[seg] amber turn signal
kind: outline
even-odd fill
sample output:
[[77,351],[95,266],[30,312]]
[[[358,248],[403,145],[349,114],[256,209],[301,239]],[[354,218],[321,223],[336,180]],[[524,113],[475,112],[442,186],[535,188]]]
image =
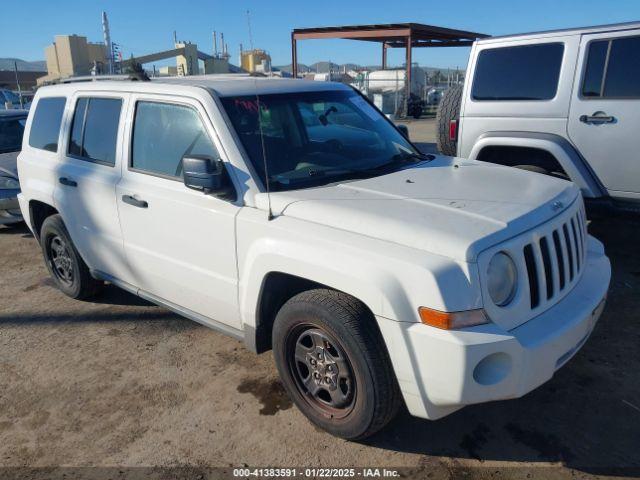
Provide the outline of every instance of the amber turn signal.
[[454,312],[444,312],[421,306],[418,310],[421,321],[423,324],[438,328],[448,330],[462,328],[489,323],[483,309]]

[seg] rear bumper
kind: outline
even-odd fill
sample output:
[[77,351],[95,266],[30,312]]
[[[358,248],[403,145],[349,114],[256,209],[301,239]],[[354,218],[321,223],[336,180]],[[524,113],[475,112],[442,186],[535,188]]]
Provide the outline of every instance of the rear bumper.
[[458,331],[441,330],[413,322],[400,322],[378,317],[378,322],[383,333],[408,410],[415,416],[433,419],[442,417],[466,405],[522,396],[549,380],[586,342],[602,312],[611,274],[610,265],[601,243],[589,237],[587,265],[580,280],[566,297],[547,311],[513,330],[507,331],[493,323]]
[[20,222],[23,221],[17,196],[21,190],[0,190],[0,225]]

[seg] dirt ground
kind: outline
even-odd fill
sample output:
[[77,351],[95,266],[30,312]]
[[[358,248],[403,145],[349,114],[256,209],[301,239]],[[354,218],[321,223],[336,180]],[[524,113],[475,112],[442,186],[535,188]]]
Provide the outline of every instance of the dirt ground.
[[411,119],[398,121],[395,123],[404,124],[409,128],[410,138],[424,153],[438,153],[435,141],[437,132],[437,126],[434,118],[424,118],[426,119],[415,120]]
[[[128,467],[175,467],[198,473],[209,467],[258,466],[326,467],[335,466],[411,467],[404,475],[437,478],[581,478],[593,475],[640,476],[640,329],[638,312],[640,305],[640,220],[610,219],[591,223],[590,231],[605,243],[614,271],[608,305],[589,342],[551,381],[521,399],[471,406],[435,422],[413,418],[403,411],[389,428],[365,442],[344,442],[316,429],[293,407],[280,386],[270,353],[257,356],[244,349],[242,344],[110,286],[92,302],[72,301],[51,286],[37,243],[26,228],[0,228],[0,477],[14,475],[10,467],[117,467],[121,479]],[[418,142],[431,143],[432,122],[411,122],[410,127]],[[50,478],[27,470],[30,478]]]

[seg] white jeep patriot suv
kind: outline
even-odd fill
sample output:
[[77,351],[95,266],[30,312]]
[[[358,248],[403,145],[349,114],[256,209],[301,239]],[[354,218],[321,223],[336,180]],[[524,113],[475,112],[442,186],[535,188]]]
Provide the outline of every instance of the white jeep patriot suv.
[[602,311],[611,273],[602,244],[588,235],[580,190],[568,181],[486,163],[420,154],[392,123],[356,91],[342,84],[228,76],[143,82],[111,81],[76,83],[40,88],[28,119],[18,168],[22,189],[19,202],[26,221],[41,244],[46,264],[59,289],[73,298],[90,297],[106,281],[243,341],[253,352],[272,349],[284,387],[310,421],[343,438],[362,438],[382,428],[393,416],[402,400],[413,415],[436,420],[468,404],[522,396],[551,378],[585,343]]
[[579,186],[590,207],[605,207],[640,212],[640,22],[630,23],[489,38],[477,41],[472,48],[468,68],[468,80],[464,86],[456,86],[445,93],[438,114],[439,126],[438,145],[441,153],[516,167],[569,179]]

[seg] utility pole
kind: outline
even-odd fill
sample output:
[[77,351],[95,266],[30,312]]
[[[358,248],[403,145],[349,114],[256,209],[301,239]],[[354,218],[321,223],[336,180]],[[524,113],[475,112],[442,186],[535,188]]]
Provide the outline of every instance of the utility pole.
[[110,32],[108,20],[107,13],[103,11],[102,14],[102,22],[104,39],[104,43],[106,51],[107,62],[108,68],[108,73],[113,75],[113,62],[114,58],[111,39],[110,36]]
[[19,98],[20,104],[20,108],[23,109],[24,107],[23,102],[23,98],[21,92],[21,88],[19,83],[18,74],[17,63],[18,62],[14,61],[14,67],[15,77]]

